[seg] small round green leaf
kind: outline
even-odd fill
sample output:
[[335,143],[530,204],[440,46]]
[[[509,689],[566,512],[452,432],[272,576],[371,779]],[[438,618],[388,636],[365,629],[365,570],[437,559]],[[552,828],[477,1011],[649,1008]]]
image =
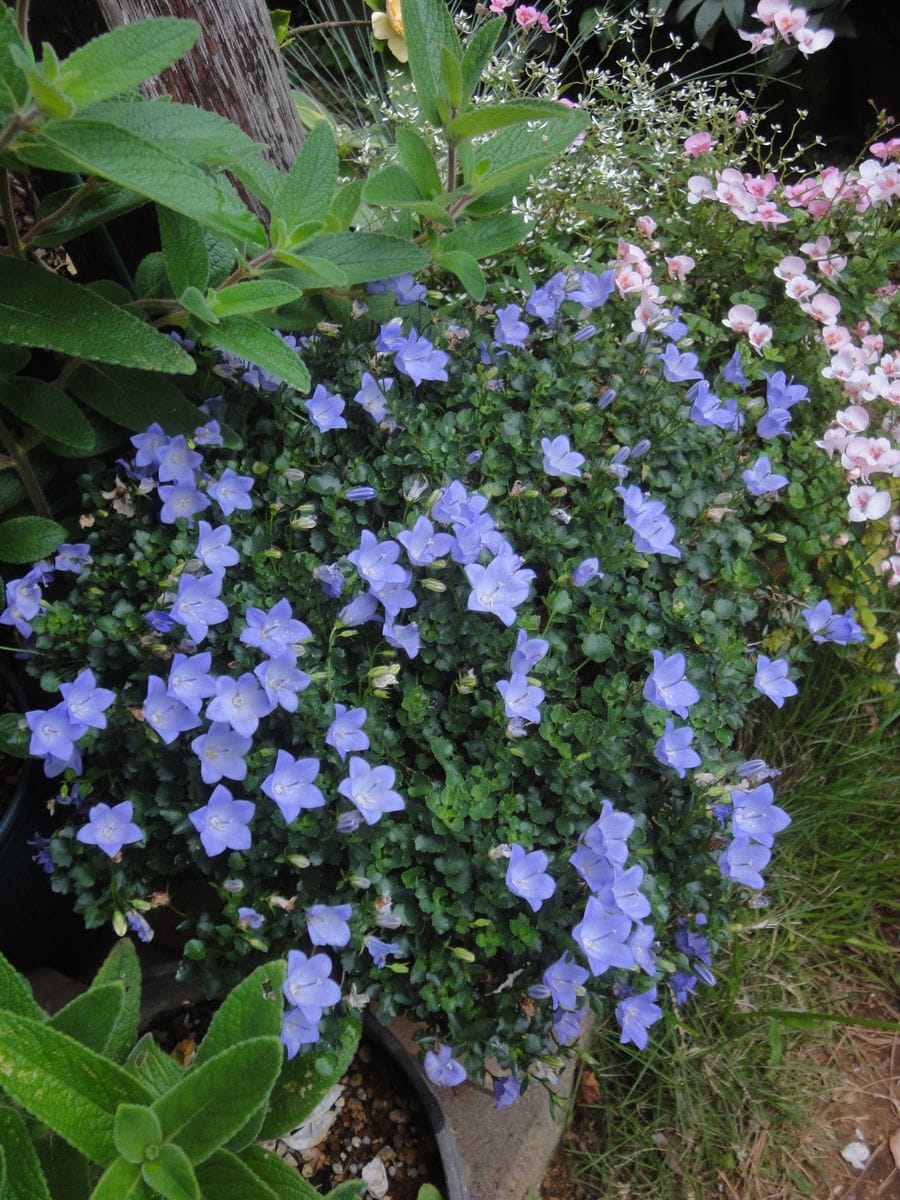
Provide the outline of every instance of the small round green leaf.
[[162,1131],[158,1116],[147,1106],[131,1104],[120,1104],[114,1117],[114,1140],[117,1151],[129,1163],[141,1163],[145,1161],[148,1147],[158,1147],[163,1139]]

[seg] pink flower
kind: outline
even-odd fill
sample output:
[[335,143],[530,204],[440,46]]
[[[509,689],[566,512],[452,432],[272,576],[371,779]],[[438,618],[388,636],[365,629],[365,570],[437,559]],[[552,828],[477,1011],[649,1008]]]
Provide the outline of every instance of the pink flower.
[[823,292],[813,297],[806,310],[817,320],[824,325],[830,325],[835,323],[841,310],[841,306],[838,298]]
[[537,24],[546,32],[550,32],[549,20],[546,14],[535,7],[527,5],[520,5],[515,12],[515,18],[520,27],[527,29]]
[[794,35],[798,51],[806,57],[827,47],[833,40],[835,35],[833,30],[826,29],[811,30],[805,27],[797,30]]
[[688,181],[688,203],[695,204],[699,202],[703,199],[712,199],[716,193],[712,183],[706,176],[696,175],[690,177]]
[[653,218],[648,215],[642,215],[636,219],[636,226],[637,232],[643,236],[652,237],[656,230],[657,224]]
[[684,150],[688,157],[692,158],[696,158],[712,149],[712,147],[718,144],[718,139],[714,139],[709,131],[701,131],[688,136],[683,142]]
[[738,36],[743,40],[749,43],[748,52],[754,55],[759,53],[762,49],[773,45],[775,40],[775,34],[772,28],[767,28],[758,32],[754,31],[750,32],[738,29]]
[[797,277],[805,274],[806,266],[805,262],[800,257],[793,255],[788,255],[783,258],[774,270],[774,274],[783,281],[787,282]]
[[746,110],[740,109],[734,113],[734,122],[737,128],[741,128],[749,121],[749,115]]
[[753,324],[757,321],[758,313],[753,307],[747,304],[737,304],[730,308],[726,319],[721,323],[736,333],[743,333],[748,332]]
[[666,257],[666,261],[670,278],[674,280],[683,280],[688,273],[696,266],[695,260],[690,255],[678,255],[671,257]]
[[800,274],[794,276],[788,280],[785,286],[785,291],[788,297],[798,301],[806,299],[815,294],[818,289],[819,285],[804,274]]
[[503,15],[505,11],[515,3],[515,0],[490,0],[490,11],[496,15]]
[[771,327],[764,323],[754,322],[747,331],[749,341],[754,350],[761,354],[764,347],[771,342],[773,335],[773,331]]
[[850,521],[856,523],[879,519],[889,512],[891,505],[891,498],[889,492],[881,492],[870,486],[851,486],[848,493],[849,517]]
[[766,25],[772,24],[777,13],[787,7],[785,0],[759,0],[758,6],[751,15]]
[[900,137],[895,137],[886,142],[877,142],[870,146],[869,150],[872,155],[883,162],[887,162],[891,158],[900,157]]
[[823,341],[829,353],[835,353],[850,343],[850,334],[846,327],[835,324],[824,328],[822,332]]
[[760,223],[766,230],[771,226],[787,222],[789,218],[778,210],[776,205],[771,201],[765,201],[757,206],[756,213],[748,215],[748,219],[755,223]]
[[801,8],[793,9],[787,7],[781,7],[773,15],[772,22],[779,33],[785,41],[790,42],[795,34],[804,28],[808,19],[807,11]]

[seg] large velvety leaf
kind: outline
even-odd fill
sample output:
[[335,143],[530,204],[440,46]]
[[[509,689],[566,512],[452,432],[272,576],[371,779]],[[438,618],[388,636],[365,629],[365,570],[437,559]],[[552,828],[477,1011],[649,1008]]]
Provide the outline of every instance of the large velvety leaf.
[[569,116],[573,111],[557,101],[534,99],[500,104],[484,105],[458,116],[451,121],[447,129],[448,136],[457,139],[470,138],[509,126],[537,120],[554,120]]
[[180,296],[187,288],[192,287],[202,290],[206,288],[209,277],[209,258],[203,226],[179,213],[157,205],[157,216],[162,242],[162,249],[167,275],[176,296]]
[[417,100],[422,114],[432,125],[441,126],[443,114],[448,113],[448,103],[445,96],[441,63],[442,47],[459,62],[462,58],[459,42],[450,12],[443,0],[404,0],[403,11],[404,32],[409,54],[409,65],[415,87]]
[[152,1095],[136,1077],[65,1035],[28,1017],[6,1012],[0,1025],[0,1078],[4,1090],[32,1115],[58,1133],[99,1166],[108,1166],[116,1156],[113,1140],[113,1118],[119,1103],[143,1104],[152,1101]]
[[304,257],[308,254],[329,261],[344,271],[350,284],[363,283],[392,277],[399,274],[414,273],[424,268],[428,262],[428,254],[426,250],[401,238],[380,234],[351,232],[324,235],[308,243],[303,249]]
[[38,1152],[53,1200],[89,1200],[91,1189],[90,1165],[87,1159],[65,1141],[57,1135],[43,1137],[38,1143]]
[[266,1118],[258,1136],[260,1141],[270,1140],[302,1124],[325,1094],[347,1070],[356,1052],[360,1035],[360,1020],[354,1015],[348,1015],[342,1022],[337,1046],[328,1050],[315,1048],[307,1053],[286,1061],[270,1098]]
[[463,55],[461,66],[464,96],[467,100],[474,94],[486,65],[490,60],[499,36],[506,24],[504,17],[496,17],[480,26],[468,39]]
[[170,1056],[165,1054],[156,1044],[151,1034],[145,1034],[135,1046],[129,1055],[125,1065],[127,1069],[136,1073],[144,1084],[158,1097],[178,1083],[185,1070]]
[[128,1163],[123,1158],[116,1158],[102,1176],[89,1200],[155,1200],[155,1193],[151,1191],[143,1181],[140,1165]]
[[451,272],[462,284],[473,298],[479,301],[484,298],[486,287],[485,278],[476,260],[472,255],[460,250],[441,251],[435,255],[435,264]]
[[34,516],[23,516],[4,521],[0,526],[0,561],[11,563],[32,563],[53,553],[66,539],[66,530],[59,524],[46,518]]
[[463,251],[479,259],[497,254],[519,243],[523,238],[527,230],[525,219],[518,214],[508,213],[484,218],[458,227],[442,236],[439,243],[441,251]]
[[76,997],[50,1018],[50,1024],[53,1028],[73,1038],[83,1045],[101,1054],[105,1054],[110,1035],[115,1026],[125,1002],[124,986],[118,981],[99,986],[95,986]]
[[257,312],[280,307],[299,298],[302,290],[280,280],[268,280],[263,278],[236,283],[218,292],[210,298],[210,304],[213,312],[219,316],[229,316]]
[[278,1036],[281,1031],[284,1006],[282,988],[286,974],[286,960],[275,960],[256,969],[230,992],[216,1012],[198,1049],[191,1070],[239,1042],[254,1036]]
[[162,1146],[157,1158],[145,1161],[142,1166],[142,1176],[145,1182],[165,1200],[201,1200],[199,1184],[190,1161],[184,1151],[177,1144],[169,1143]]
[[169,17],[135,22],[121,26],[95,38],[75,51],[60,64],[58,84],[70,99],[80,108],[125,92],[158,74],[177,60],[194,45],[200,30],[196,22]]
[[278,191],[272,211],[272,221],[284,235],[276,237],[279,244],[289,247],[294,244],[289,235],[291,230],[307,222],[324,219],[331,205],[338,179],[338,153],[330,127],[324,122],[320,122],[309,131],[300,152]]
[[41,380],[24,377],[17,377],[0,383],[0,404],[11,412],[24,424],[79,450],[92,451],[95,445],[95,436],[93,428],[69,396],[54,386]]
[[154,420],[170,435],[191,432],[206,419],[191,402],[169,381],[149,373],[110,366],[85,366],[78,369],[70,380],[70,388],[81,401],[112,421],[134,432],[144,432]]
[[24,45],[18,31],[14,9],[4,4],[0,10],[0,113],[10,114],[24,102],[28,89],[26,79],[15,63],[10,51],[13,46],[24,52]]
[[123,1005],[109,1033],[104,1053],[115,1062],[124,1062],[136,1040],[140,1013],[141,979],[140,965],[133,943],[126,938],[121,938],[114,946],[95,975],[91,985],[91,990],[113,983],[120,983],[123,989]]
[[152,1108],[159,1118],[165,1138],[181,1147],[192,1163],[201,1163],[242,1127],[253,1112],[267,1100],[280,1070],[283,1053],[278,1037],[255,1037],[235,1045],[212,1058],[195,1070],[187,1071],[177,1085],[153,1103]]
[[306,392],[311,387],[309,373],[299,356],[293,351],[271,330],[249,317],[229,317],[223,319],[218,326],[205,327],[197,332],[207,343],[247,360],[278,377],[299,391]]
[[[21,158],[33,165],[58,169],[59,155],[69,160],[69,170],[96,175],[129,189],[239,240],[263,242],[266,237],[257,219],[241,203],[231,188],[173,152],[168,145],[152,141],[110,122],[84,117],[46,122],[34,141],[16,148]],[[51,152],[49,161],[41,154],[45,147]]]
[[201,162],[213,165],[231,165],[235,160],[252,159],[260,144],[255,143],[237,126],[215,113],[188,105],[161,99],[150,102],[108,101],[84,111],[79,115],[107,122],[153,142],[177,146],[179,155],[190,162]]
[[396,131],[397,146],[402,165],[413,179],[418,191],[427,199],[438,197],[444,190],[433,151],[426,141],[414,130],[400,126]]
[[[80,236],[99,225],[104,224],[145,204],[145,198],[114,184],[102,182],[93,187],[77,205],[48,227],[46,231],[33,239],[32,244],[41,247],[54,247]],[[80,189],[80,185],[52,193],[41,200],[36,216],[36,220],[41,220],[59,210]]]
[[51,1195],[23,1117],[12,1108],[0,1105],[0,1149],[5,1160],[6,1174],[5,1184],[0,1190],[3,1200],[51,1200]]
[[[321,1200],[320,1194],[297,1170],[293,1169],[276,1154],[256,1144],[243,1152],[241,1159],[252,1172],[254,1176],[266,1189],[269,1195],[277,1196],[279,1200]],[[209,1200],[231,1200],[227,1193],[211,1195]]]
[[[275,1190],[248,1165],[233,1153],[223,1149],[218,1151],[210,1158],[196,1167],[196,1175],[201,1187],[204,1200],[234,1200],[237,1196],[242,1200],[294,1200],[294,1194],[284,1188]],[[319,1193],[303,1180],[309,1191],[297,1194],[299,1200],[320,1200]],[[297,1170],[286,1167],[292,1176],[298,1179],[303,1179]]]
[[137,318],[85,288],[69,281],[33,263],[0,255],[0,341],[57,351],[90,360],[169,373],[192,374],[196,369],[194,361],[169,339]]
[[47,1016],[34,999],[29,983],[12,965],[4,956],[0,953],[0,1022],[8,1011],[42,1022],[47,1020]]

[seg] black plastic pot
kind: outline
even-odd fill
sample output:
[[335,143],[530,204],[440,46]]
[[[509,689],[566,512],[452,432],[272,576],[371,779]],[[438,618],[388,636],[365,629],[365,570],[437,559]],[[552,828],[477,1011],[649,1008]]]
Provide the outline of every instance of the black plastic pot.
[[[80,918],[73,912],[70,898],[53,892],[48,875],[34,859],[35,849],[27,843],[37,834],[48,835],[53,824],[46,803],[52,791],[34,759],[13,760],[20,766],[20,776],[0,820],[0,951],[21,970],[44,964],[75,975],[93,949],[97,936],[86,931]],[[0,662],[0,689],[13,698],[17,710],[24,713],[30,706],[27,694],[21,682],[9,668]]]
[[363,1013],[363,1035],[391,1060],[403,1075],[421,1106],[428,1120],[437,1144],[444,1176],[446,1200],[470,1200],[470,1192],[458,1144],[438,1100],[429,1087],[419,1063],[409,1055],[399,1039],[387,1028],[368,1013]]

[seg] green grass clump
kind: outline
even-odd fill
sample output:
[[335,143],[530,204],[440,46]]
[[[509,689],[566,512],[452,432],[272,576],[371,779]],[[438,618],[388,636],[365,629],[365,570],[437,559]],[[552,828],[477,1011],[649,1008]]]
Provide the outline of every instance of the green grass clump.
[[[898,953],[890,932],[900,909],[896,809],[900,769],[896,747],[899,709],[894,685],[876,680],[842,656],[822,653],[796,702],[746,735],[746,751],[784,769],[776,784],[778,801],[793,817],[792,827],[781,836],[769,872],[765,907],[749,911],[735,935],[728,960],[718,962],[718,987],[703,987],[679,1014],[668,1010],[643,1054],[618,1044],[618,1030],[609,1025],[596,1030],[588,1061],[601,1086],[600,1104],[580,1109],[570,1134],[568,1159],[574,1195],[612,1200],[704,1200],[708,1196],[820,1195],[823,1182],[816,1163],[795,1155],[798,1142],[838,1071],[828,1053],[845,1028],[872,1019],[872,990],[897,995]],[[805,1019],[784,1014],[813,1014]]]

